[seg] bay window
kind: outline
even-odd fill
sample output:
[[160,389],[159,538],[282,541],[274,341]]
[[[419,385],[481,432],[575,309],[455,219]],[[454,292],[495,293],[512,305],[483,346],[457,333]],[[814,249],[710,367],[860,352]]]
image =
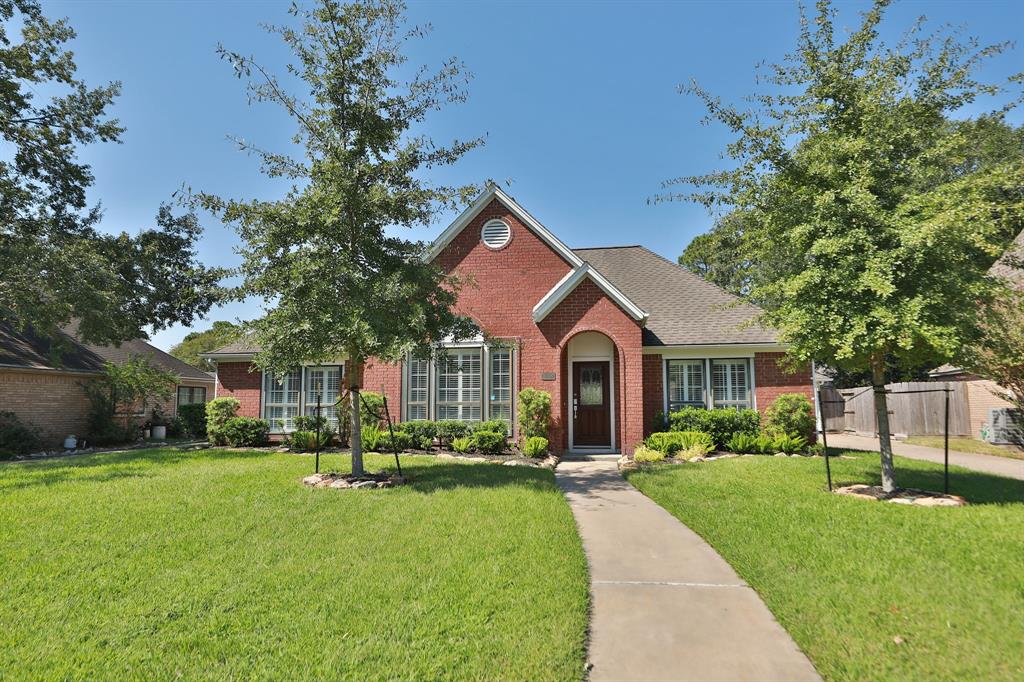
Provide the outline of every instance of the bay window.
[[474,422],[500,418],[512,427],[514,387],[514,358],[512,348],[483,345],[448,347],[435,362],[410,356],[403,365],[403,398],[405,418],[411,420],[435,419]]
[[481,421],[482,413],[481,397],[482,395],[481,348],[449,350],[439,359],[437,373],[437,420]]
[[748,359],[716,359],[711,361],[712,371],[712,392],[713,404],[714,408],[733,407],[741,409],[752,407],[749,363]]

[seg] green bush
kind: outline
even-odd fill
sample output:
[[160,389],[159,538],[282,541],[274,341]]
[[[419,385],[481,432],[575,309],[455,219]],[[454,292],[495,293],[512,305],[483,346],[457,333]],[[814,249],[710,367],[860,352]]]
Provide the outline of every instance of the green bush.
[[808,441],[813,439],[816,427],[813,412],[813,406],[810,400],[802,394],[791,393],[779,395],[767,408],[765,418],[765,427],[769,432],[785,434],[792,437],[801,437]]
[[[298,452],[306,452],[315,450],[317,445],[317,431],[297,430],[287,436],[285,442],[291,451]],[[319,444],[321,449],[328,447],[335,434],[328,428],[320,430],[319,439]]]
[[715,447],[723,447],[734,433],[748,433],[755,436],[760,430],[760,415],[756,410],[750,409],[738,410],[733,408],[709,410],[695,407],[686,407],[671,414],[669,418],[671,431],[698,431],[710,435]]
[[650,434],[644,442],[647,447],[661,452],[670,458],[683,448],[683,432],[658,432]]
[[474,447],[482,453],[492,455],[502,454],[507,448],[506,436],[502,433],[491,431],[478,431],[473,434],[472,438]]
[[655,414],[652,420],[651,427],[652,432],[664,432],[670,430],[670,420],[664,411],[658,410]]
[[361,442],[364,451],[379,451],[380,444],[382,440],[382,431],[376,424],[369,423],[361,426]]
[[204,439],[207,437],[207,415],[205,403],[189,404],[178,406],[178,416],[182,423],[184,435],[191,438]]
[[16,455],[22,455],[37,451],[42,447],[38,429],[21,421],[15,413],[8,411],[0,411],[0,460],[9,459]]
[[548,392],[531,388],[526,388],[518,393],[518,419],[520,430],[520,438],[541,437],[548,438],[548,431],[551,418],[551,396]]
[[727,448],[732,452],[748,454],[774,454],[780,452],[791,454],[799,453],[807,450],[807,439],[801,436],[792,436],[782,433],[773,434],[766,431],[754,436],[742,433],[737,433],[732,436],[727,443]]
[[469,433],[469,427],[466,423],[456,420],[443,420],[436,422],[436,434],[442,447],[446,444],[453,446],[456,438],[466,437]]
[[400,452],[409,449],[412,445],[412,439],[410,435],[402,431],[396,430],[392,433],[385,427],[381,432],[379,447],[381,452],[393,452],[397,449]]
[[412,447],[423,450],[428,450],[432,449],[434,439],[437,434],[437,426],[435,422],[427,420],[416,420],[396,424],[395,428],[407,433],[412,438]]
[[333,432],[326,417],[322,415],[318,417],[310,415],[300,415],[293,418],[293,422],[294,426],[297,431],[306,431],[315,432],[319,429],[321,432],[329,430]]
[[223,397],[214,399],[206,404],[206,425],[207,437],[213,445],[227,445],[227,438],[223,430],[228,420],[236,417],[241,402],[234,397]]
[[726,443],[725,446],[731,452],[743,454],[752,454],[757,453],[756,445],[758,436],[747,433],[738,433],[733,434]]
[[535,458],[542,457],[547,453],[549,444],[548,439],[535,436],[527,438],[523,441],[523,445],[522,450],[524,455],[528,457]]
[[666,456],[665,453],[646,446],[647,445],[640,445],[635,449],[633,457],[635,462],[646,463],[659,462],[664,460]]
[[802,436],[792,436],[784,433],[775,435],[773,439],[773,449],[777,452],[782,452],[788,454],[796,454],[804,451],[807,447],[807,439]]
[[508,425],[505,421],[498,419],[486,420],[473,425],[472,432],[483,431],[488,431],[501,433],[507,437],[509,435],[508,430]]
[[360,406],[361,420],[362,424],[370,424],[379,425],[385,420],[384,403],[383,395],[373,391],[360,391]]
[[473,439],[466,436],[453,439],[451,446],[457,453],[466,454],[472,451],[473,447]]
[[181,438],[186,436],[187,434],[184,420],[180,416],[176,416],[165,421],[167,438]]
[[252,447],[261,446],[267,443],[270,427],[267,421],[252,417],[231,417],[220,428],[220,432],[228,444],[235,447]]

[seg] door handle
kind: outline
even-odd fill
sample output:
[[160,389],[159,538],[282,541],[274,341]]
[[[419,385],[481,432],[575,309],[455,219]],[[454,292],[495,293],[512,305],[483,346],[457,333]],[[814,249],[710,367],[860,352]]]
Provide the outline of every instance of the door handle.
[[573,414],[574,420],[577,416],[578,406],[578,398],[574,395],[573,402]]

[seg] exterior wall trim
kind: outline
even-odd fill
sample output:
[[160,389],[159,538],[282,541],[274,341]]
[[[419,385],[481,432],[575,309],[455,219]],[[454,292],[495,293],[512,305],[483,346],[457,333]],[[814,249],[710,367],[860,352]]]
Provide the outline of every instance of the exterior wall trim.
[[568,449],[570,453],[589,453],[594,454],[619,452],[621,447],[618,443],[616,427],[617,394],[618,388],[615,380],[617,365],[615,356],[619,351],[619,346],[609,334],[598,330],[589,330],[602,334],[613,344],[612,353],[604,355],[581,355],[575,356],[569,354],[569,341],[585,331],[574,334],[564,343],[567,355],[566,392],[570,413],[572,401],[572,388],[574,373],[573,365],[577,362],[604,361],[609,361],[609,373],[610,389],[609,393],[610,429],[610,441],[609,446],[599,446],[591,447],[574,445],[574,420],[571,416],[567,419],[568,439]]
[[648,315],[631,301],[588,263],[584,263],[582,266],[570,272],[557,283],[533,308],[533,319],[535,323],[539,323],[549,315],[585,279],[590,279],[610,298],[634,319],[642,324],[646,322]]

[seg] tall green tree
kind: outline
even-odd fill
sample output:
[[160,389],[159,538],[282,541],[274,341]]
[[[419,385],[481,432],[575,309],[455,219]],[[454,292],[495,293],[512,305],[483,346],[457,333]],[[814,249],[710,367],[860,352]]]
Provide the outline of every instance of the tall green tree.
[[[59,338],[55,330],[77,317],[82,340],[98,343],[116,342],[145,336],[144,328],[151,325],[158,329],[177,323],[188,323],[218,300],[221,271],[204,267],[197,261],[195,245],[202,232],[194,215],[174,216],[166,206],[159,209],[156,227],[133,236],[104,234],[94,228],[102,215],[98,206],[87,206],[86,192],[94,179],[90,167],[77,159],[81,146],[118,141],[124,128],[106,112],[120,91],[119,82],[93,88],[77,77],[73,56],[65,45],[76,36],[66,20],[48,21],[36,0],[0,0],[0,138],[4,152],[0,160],[0,319],[20,330],[30,326],[37,332]],[[20,40],[11,34],[20,26]]]
[[215,365],[212,361],[199,357],[203,354],[224,346],[240,338],[244,332],[241,326],[228,321],[215,321],[211,328],[204,331],[192,332],[187,335],[169,351],[171,355],[191,365],[207,371],[215,371]]
[[280,104],[298,126],[294,142],[304,150],[302,158],[241,145],[260,157],[266,175],[293,178],[295,187],[280,201],[231,201],[207,194],[197,195],[200,203],[237,227],[242,239],[242,293],[266,300],[266,315],[253,324],[253,334],[262,348],[255,361],[264,371],[281,373],[308,361],[347,360],[347,382],[351,395],[352,470],[356,475],[363,473],[359,400],[364,362],[371,357],[395,363],[414,347],[424,348],[447,336],[461,337],[473,332],[473,323],[452,313],[460,282],[424,260],[424,245],[401,238],[396,228],[429,224],[440,209],[468,199],[474,189],[432,185],[424,178],[433,168],[452,163],[479,143],[478,139],[438,145],[418,129],[431,111],[465,99],[466,74],[458,61],[451,59],[434,72],[418,68],[407,81],[403,49],[409,40],[423,36],[423,30],[404,25],[404,4],[391,0],[368,0],[346,4],[322,0],[311,10],[291,8],[301,25],[270,28],[283,39],[295,59],[287,69],[302,82],[301,95],[290,94],[281,80],[255,59],[220,49],[240,77],[249,79],[250,99]]
[[947,122],[969,105],[980,106],[982,98],[1005,93],[1005,86],[983,83],[975,76],[980,65],[1006,48],[1002,45],[983,47],[950,33],[926,33],[918,22],[900,43],[889,47],[877,35],[887,0],[877,0],[845,41],[836,37],[834,7],[820,1],[812,18],[802,11],[800,37],[794,54],[769,70],[766,80],[779,91],[752,96],[749,111],[727,105],[696,84],[686,89],[704,101],[710,119],[724,123],[737,135],[726,151],[735,166],[723,171],[669,181],[696,187],[691,191],[669,191],[665,198],[696,199],[710,208],[727,206],[750,214],[747,242],[751,259],[771,266],[754,270],[749,297],[766,309],[761,321],[779,329],[793,362],[821,361],[846,371],[871,371],[881,448],[882,485],[888,491],[896,489],[884,382],[887,356],[902,366],[946,362],[979,333],[978,307],[996,296],[1002,285],[986,272],[1024,223],[1024,166],[1018,162],[994,163],[974,172],[950,173],[952,167],[970,168],[978,156],[963,128]]

